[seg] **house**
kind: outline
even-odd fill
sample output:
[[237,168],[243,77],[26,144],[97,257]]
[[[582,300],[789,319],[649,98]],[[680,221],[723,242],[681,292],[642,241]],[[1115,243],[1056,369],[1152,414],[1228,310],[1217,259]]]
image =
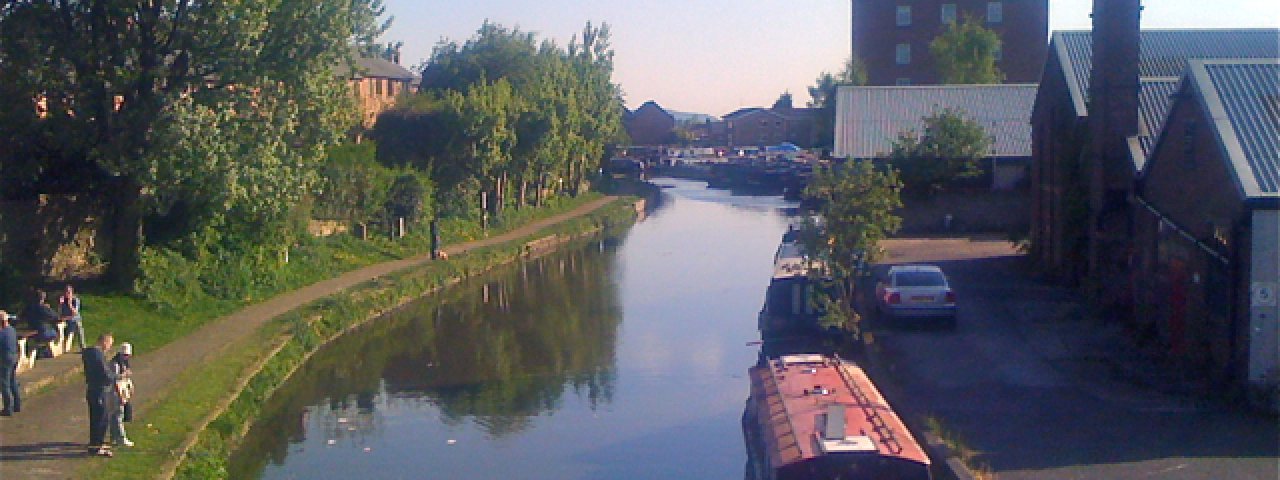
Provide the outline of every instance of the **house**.
[[1190,59],[1160,129],[1151,145],[1136,187],[1134,221],[1135,254],[1132,262],[1137,324],[1151,334],[1173,359],[1218,384],[1248,385],[1259,401],[1276,394],[1280,379],[1280,331],[1278,327],[1277,288],[1280,282],[1280,93],[1280,59]]
[[394,106],[398,96],[415,90],[414,82],[419,81],[411,72],[394,62],[380,58],[356,55],[354,59],[354,63],[347,78],[361,110],[361,127],[365,129],[372,128],[379,114]]
[[996,85],[882,86],[845,86],[838,89],[833,156],[838,158],[881,159],[888,157],[897,138],[904,132],[923,130],[923,118],[946,109],[957,110],[983,127],[992,140],[990,156],[984,161],[983,167],[990,179],[988,184],[992,190],[1011,190],[1025,182],[1031,158],[1029,117],[1036,90],[1036,84],[1002,84]]
[[915,85],[936,84],[940,82],[929,47],[930,42],[943,33],[949,24],[968,18],[980,19],[985,27],[996,32],[1002,40],[1002,47],[997,57],[997,66],[1006,76],[1006,82],[1037,82],[1045,56],[1045,41],[1048,31],[1048,0],[1013,0],[999,1],[977,0],[852,0],[852,52],[866,67],[868,85]]
[[[1088,31],[1054,31],[1032,111],[1031,224],[1031,257],[1043,271],[1069,284],[1082,283],[1104,263],[1123,267],[1132,248],[1125,245],[1128,238],[1128,195],[1167,111],[1174,88],[1191,58],[1274,58],[1278,53],[1276,29],[1184,30],[1137,30],[1137,1],[1127,2],[1101,2],[1102,8],[1119,8],[1128,4],[1129,13],[1094,14],[1094,19],[1121,19],[1100,45],[1104,55],[1126,45],[1133,46],[1099,61],[1095,72],[1108,78],[1100,83],[1091,81],[1095,64],[1094,36],[1105,34]],[[1113,85],[1114,94],[1098,96],[1090,91],[1094,83]],[[1091,235],[1088,226],[1103,223],[1114,233],[1108,236]],[[1102,252],[1114,252],[1114,259],[1099,259]],[[1123,277],[1124,268],[1113,268],[1113,277]],[[1109,111],[1105,117],[1090,115],[1094,111]],[[1104,219],[1103,211],[1113,212]]]
[[782,107],[769,109],[756,107],[749,107],[737,110],[723,116],[725,142],[728,147],[743,146],[763,146],[789,142],[802,147],[812,147],[817,141],[816,121],[819,109]]
[[666,145],[675,143],[674,129],[676,124],[674,116],[653,101],[647,101],[635,110],[626,112],[623,119],[624,126],[630,138],[633,145]]

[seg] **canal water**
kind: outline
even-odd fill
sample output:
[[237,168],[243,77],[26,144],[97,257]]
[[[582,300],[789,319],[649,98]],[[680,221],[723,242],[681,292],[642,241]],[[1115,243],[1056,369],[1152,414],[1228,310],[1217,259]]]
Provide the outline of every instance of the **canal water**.
[[321,350],[273,397],[232,461],[231,478],[300,479],[326,478],[595,479],[743,479],[746,456],[740,421],[749,386],[746,370],[757,362],[756,319],[772,270],[772,257],[794,206],[778,197],[735,196],[694,181],[658,179],[665,196],[660,208],[618,238],[595,240],[501,269],[413,303],[347,335]]

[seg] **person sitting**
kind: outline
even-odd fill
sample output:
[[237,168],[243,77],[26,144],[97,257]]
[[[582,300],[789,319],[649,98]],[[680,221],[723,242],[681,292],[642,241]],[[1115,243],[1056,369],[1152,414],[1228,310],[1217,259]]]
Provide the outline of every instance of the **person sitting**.
[[46,293],[41,290],[35,290],[30,300],[26,306],[20,318],[26,321],[29,329],[35,332],[35,341],[45,343],[57,340],[58,335],[55,324],[58,320],[57,314],[45,303]]

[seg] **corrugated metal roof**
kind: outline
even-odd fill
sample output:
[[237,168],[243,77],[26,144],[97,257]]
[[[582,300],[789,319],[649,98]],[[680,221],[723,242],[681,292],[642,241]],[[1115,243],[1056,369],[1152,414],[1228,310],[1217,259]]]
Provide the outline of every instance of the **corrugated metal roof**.
[[922,118],[948,108],[957,109],[983,126],[993,140],[992,157],[1031,157],[1031,135],[1030,114],[1036,91],[1036,84],[1003,84],[999,85],[959,85],[842,87],[838,90],[834,155],[839,157],[874,158],[887,155],[899,133],[908,130],[922,131]]
[[[1280,29],[1181,29],[1177,30],[1143,30],[1140,34],[1139,75],[1145,77],[1159,77],[1180,76],[1186,71],[1188,59],[1202,58],[1280,58]],[[1059,56],[1065,77],[1079,116],[1087,116],[1087,99],[1091,66],[1092,44],[1092,31],[1057,31],[1052,34],[1050,52]]]
[[335,69],[339,75],[345,74],[345,78],[387,78],[409,82],[415,81],[421,83],[419,79],[408,70],[396,63],[381,58],[371,57],[365,57],[353,52],[354,68],[344,62]]
[[1136,171],[1143,171],[1145,160],[1149,156],[1160,133],[1173,101],[1171,97],[1177,90],[1180,79],[1176,77],[1143,78],[1140,83],[1139,102],[1139,118],[1140,132],[1137,138],[1141,149],[1140,156],[1136,154],[1134,159]]
[[1208,60],[1191,62],[1189,77],[1205,106],[1219,140],[1247,197],[1280,197],[1280,59],[1273,58],[1264,60]]

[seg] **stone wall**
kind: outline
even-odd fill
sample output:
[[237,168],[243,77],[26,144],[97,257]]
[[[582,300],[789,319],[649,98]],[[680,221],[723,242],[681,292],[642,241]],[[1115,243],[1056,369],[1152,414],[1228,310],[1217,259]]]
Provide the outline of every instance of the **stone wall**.
[[[927,198],[903,196],[904,207],[897,212],[902,218],[902,227],[899,233],[905,235],[959,233],[1006,233],[1014,231],[1025,232],[1029,227],[1031,210],[1029,201],[1031,196],[1026,189],[1010,191],[991,191],[983,190],[942,192]],[[952,218],[947,221],[948,214]]]

